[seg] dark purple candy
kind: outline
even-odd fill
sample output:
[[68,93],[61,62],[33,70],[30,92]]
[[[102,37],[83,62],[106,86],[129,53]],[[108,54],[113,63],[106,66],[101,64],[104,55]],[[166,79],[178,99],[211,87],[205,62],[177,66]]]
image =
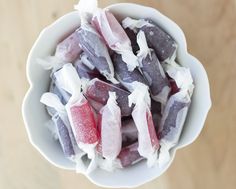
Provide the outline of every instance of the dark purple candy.
[[158,59],[154,51],[151,51],[151,56],[147,55],[147,57],[143,58],[141,62],[141,69],[143,73],[144,76],[148,82],[148,85],[149,83],[151,93],[155,96],[161,93],[164,87],[168,86],[169,88],[169,82]]
[[[170,133],[172,129],[177,127],[176,122],[177,116],[180,110],[190,105],[189,104],[189,103],[182,102],[176,101],[175,100],[169,109],[168,114],[162,126],[162,130],[160,130],[158,134],[158,138],[161,139],[165,137],[167,135],[172,135]],[[167,106],[165,107],[168,107],[168,103]],[[163,119],[163,117],[165,117],[164,115],[162,118]],[[163,111],[166,112],[166,110]],[[182,128],[177,128],[180,129]]]
[[137,40],[136,35],[133,30],[132,30],[128,28],[126,28],[125,31],[129,38],[130,39],[133,52],[136,54],[139,49],[139,47],[137,43]]
[[113,67],[108,50],[101,37],[91,26],[90,29],[92,30],[88,30],[81,27],[77,30],[77,34],[80,42],[81,47],[90,60],[100,73],[104,74],[105,71],[107,74],[111,74],[111,78],[113,74],[114,74],[112,68],[113,70]]
[[150,20],[145,20],[152,24],[155,26],[145,26],[141,27],[141,30],[144,31],[147,41],[149,47],[154,49],[155,52],[158,58],[161,62],[173,56],[177,48],[176,42],[175,42],[173,38],[162,29],[158,26],[154,24],[155,23]]
[[70,157],[74,155],[75,155],[75,154],[72,142],[70,137],[69,132],[66,126],[63,122],[58,115],[55,115],[52,119],[54,123],[56,126],[58,132],[59,140],[63,150],[64,154],[66,157]]
[[[109,91],[112,92],[116,92],[117,100],[117,102],[121,110],[121,115],[123,116],[127,116],[131,115],[132,110],[133,109],[129,107],[128,102],[128,97],[130,94],[129,92],[123,89],[119,88],[115,85],[108,83],[105,82],[98,79],[93,79],[88,85],[85,95],[87,98],[92,100],[93,101],[97,102],[96,105],[97,107],[97,104],[101,104],[105,105],[106,104],[109,97]],[[91,105],[93,106],[93,102]]]
[[[117,75],[118,79],[121,83],[122,85],[123,83],[125,88],[126,86],[126,84],[131,84],[131,83],[136,81],[140,82],[144,84],[147,84],[147,82],[141,73],[137,68],[132,71],[133,72],[128,71],[128,69],[127,65],[122,59],[121,55],[114,53],[112,57],[114,63],[114,67],[116,75]],[[128,89],[129,91],[129,88]]]

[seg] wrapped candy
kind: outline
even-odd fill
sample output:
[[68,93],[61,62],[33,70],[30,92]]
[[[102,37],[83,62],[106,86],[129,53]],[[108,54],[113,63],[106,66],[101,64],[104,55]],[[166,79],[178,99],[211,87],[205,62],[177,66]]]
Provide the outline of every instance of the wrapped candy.
[[61,60],[66,63],[73,63],[75,61],[82,51],[79,44],[80,44],[80,42],[78,37],[76,33],[77,32],[74,32],[57,45],[55,55],[55,57],[59,58]]
[[[121,112],[119,106],[117,105],[115,92],[109,92],[109,98],[106,105],[101,109],[100,113],[101,117],[99,122],[100,126],[101,138],[101,153],[104,158],[105,158],[106,162],[106,169],[108,170],[112,170],[116,167],[114,167],[114,163],[116,159],[120,152],[122,143],[121,130]],[[102,165],[105,166],[105,164]]]
[[170,160],[169,150],[176,145],[178,141],[183,128],[184,123],[186,118],[187,112],[191,101],[188,93],[185,89],[171,96],[167,103],[162,117],[161,120],[160,126],[158,130],[158,137],[160,141],[160,145],[159,162],[160,166],[161,166]]
[[140,63],[140,68],[142,71],[144,76],[148,82],[150,87],[151,94],[153,99],[165,105],[166,102],[169,94],[170,93],[170,89],[168,80],[160,63],[154,51],[148,47],[145,35],[143,31],[140,31],[137,36],[137,40],[140,49],[137,56],[138,56]]
[[55,114],[52,118],[53,121],[56,126],[58,135],[60,137],[58,137],[63,150],[65,156],[69,158],[75,155],[75,154],[71,139],[67,128],[61,119],[58,114]]
[[52,70],[52,74],[53,73],[58,70],[66,63],[74,63],[74,62],[81,53],[82,52],[82,48],[81,50],[79,39],[77,35],[77,32],[75,31],[61,42],[57,45],[55,55],[53,56],[49,56],[42,59],[37,59],[37,61],[44,69],[48,70]]
[[138,151],[138,143],[134,143],[130,145],[124,148],[123,147],[119,155],[118,156],[119,162],[120,160],[121,167],[125,168],[126,167],[133,165],[138,162],[142,160],[144,158],[142,157],[141,157]]
[[130,94],[129,92],[123,89],[119,88],[113,84],[110,84],[105,82],[98,79],[93,79],[88,83],[85,95],[93,107],[98,111],[100,110],[100,108],[106,104],[109,97],[109,90],[110,92],[114,92],[116,93],[118,106],[120,107],[122,116],[127,116],[131,115],[132,109],[132,107],[129,107],[128,102],[128,97]]
[[133,85],[135,81],[137,81],[144,84],[147,84],[147,82],[141,73],[136,67],[131,73],[128,69],[127,65],[122,59],[121,55],[114,53],[112,57],[114,63],[114,67],[115,69],[117,79],[119,80],[121,84],[131,92],[133,91],[135,86]]
[[51,108],[55,109],[56,113],[53,115],[52,119],[56,127],[57,134],[65,156],[72,160],[76,162],[76,168],[77,172],[83,172],[85,171],[85,167],[81,159],[83,155],[86,155],[83,151],[78,148],[72,129],[68,119],[65,107],[61,102],[59,98],[56,94],[50,93],[44,93],[41,98],[40,102]]
[[121,130],[122,134],[122,140],[123,144],[121,144],[127,146],[127,144],[134,143],[138,138],[138,131],[134,122],[132,118],[127,120],[122,121],[122,126]]
[[150,109],[150,97],[148,92],[148,88],[147,86],[137,82],[135,90],[133,91],[129,97],[129,105],[134,104],[135,104],[135,106],[132,113],[132,116],[138,131],[138,151],[140,155],[147,159],[147,163],[148,167],[155,165],[157,158],[157,152],[159,147],[159,143],[154,126]]
[[137,57],[133,53],[130,40],[126,33],[118,21],[114,16],[112,13],[107,10],[97,9],[93,17],[92,22],[103,37],[107,44],[112,50],[121,55],[122,59],[127,65],[127,67],[129,71],[133,71],[138,65]]
[[136,20],[129,17],[126,17],[122,22],[123,27],[125,28],[129,28],[135,31],[139,31],[140,30],[144,32],[146,36],[148,45],[151,48],[153,48],[160,62],[172,62],[176,57],[177,44],[172,37],[159,27],[160,26],[155,25],[153,21],[145,19]]
[[[79,37],[81,47],[85,53],[99,72],[103,75],[110,81],[114,83],[118,83],[117,81],[114,77],[114,68],[107,48],[101,36],[100,35],[93,27],[89,22],[89,17],[90,17],[94,7],[94,2],[96,5],[96,2],[92,0],[88,3],[88,1],[82,0],[81,0],[77,6],[75,8],[79,10],[81,18],[81,24],[80,28],[76,31],[77,35],[78,39]],[[91,5],[91,7],[88,6]]]
[[71,97],[66,105],[66,109],[69,119],[75,138],[78,145],[82,150],[88,154],[88,158],[94,159],[95,155],[95,147],[98,142],[98,135],[96,127],[96,123],[92,109],[87,100],[81,92],[81,82],[79,77],[74,67],[70,64],[65,64],[61,70],[56,73],[60,86],[65,90],[72,95]]

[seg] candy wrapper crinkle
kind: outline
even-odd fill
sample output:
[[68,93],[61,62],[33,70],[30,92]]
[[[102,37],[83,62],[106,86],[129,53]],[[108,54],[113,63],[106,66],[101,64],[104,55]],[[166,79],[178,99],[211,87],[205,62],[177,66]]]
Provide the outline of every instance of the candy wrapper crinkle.
[[114,83],[118,83],[118,82],[114,77],[114,68],[107,48],[105,43],[104,43],[103,39],[100,35],[90,23],[91,17],[95,7],[93,3],[97,3],[93,0],[89,1],[81,0],[77,6],[76,7],[80,14],[81,20],[81,24],[80,28],[76,31],[78,37],[80,41],[80,45],[84,52],[86,54],[93,64],[101,74],[105,76],[108,80]]
[[85,154],[77,145],[71,126],[68,119],[65,107],[61,102],[57,95],[56,95],[52,93],[44,93],[41,98],[40,102],[44,104],[49,107],[54,108],[56,112],[53,116],[52,119],[56,128],[57,134],[64,153],[66,157],[67,157],[76,163],[76,168],[77,172],[83,172],[85,171],[85,167],[81,159]]
[[161,64],[160,63],[154,51],[148,47],[146,40],[145,34],[143,31],[139,31],[138,35],[137,36],[137,42],[139,45],[140,51],[139,49],[138,55],[140,64],[140,68],[142,71],[144,76],[148,82],[150,87],[151,95],[152,93],[152,98],[157,101],[163,103],[161,104],[165,105],[169,95],[170,91],[169,83]]
[[89,159],[93,159],[90,165],[92,165],[95,158],[95,148],[98,142],[98,135],[94,113],[89,103],[86,99],[81,92],[81,82],[79,77],[74,67],[70,64],[65,64],[61,70],[56,73],[61,87],[65,90],[72,95],[67,104],[66,105],[66,109],[69,119],[75,138],[78,145],[83,151],[87,153]]
[[112,13],[107,10],[101,9],[97,9],[93,17],[92,22],[103,37],[107,44],[112,50],[121,55],[122,59],[127,65],[129,71],[133,71],[138,65],[137,57],[134,54],[132,49],[131,42],[129,38],[124,30],[118,21],[114,16]]
[[166,64],[163,64],[165,70],[171,79],[172,78],[174,80],[179,90],[187,90],[190,96],[190,98],[193,92],[194,88],[194,86],[192,76],[189,68],[183,67],[179,65],[179,64],[174,61],[169,64],[165,63]]
[[163,30],[153,22],[151,20],[145,19],[140,19],[138,20],[127,17],[122,22],[123,27],[125,28],[129,28],[137,32],[141,30],[145,33],[147,40],[147,42],[150,48],[153,48],[160,62],[172,62],[176,57],[177,44],[172,37]]
[[157,160],[157,152],[159,147],[159,143],[152,118],[152,115],[150,109],[150,104],[151,102],[147,86],[137,82],[135,90],[133,91],[129,97],[129,105],[134,104],[135,104],[135,106],[132,113],[132,116],[138,131],[138,151],[140,155],[147,159],[147,163],[148,167],[151,167],[155,165]]
[[167,103],[162,117],[161,120],[160,126],[158,130],[158,135],[160,142],[160,144],[159,161],[158,161],[160,166],[164,165],[165,163],[169,161],[170,157],[169,150],[177,144],[179,140],[187,114],[189,106],[191,102],[190,97],[186,89],[171,96]]
[[107,170],[111,171],[115,169],[115,164],[117,164],[117,157],[119,154],[121,150],[122,143],[121,128],[121,111],[116,101],[116,96],[115,92],[109,92],[109,98],[106,105],[100,110],[101,119],[100,122],[99,129],[100,127],[101,137],[101,153],[105,160],[102,165],[102,168],[104,168]]

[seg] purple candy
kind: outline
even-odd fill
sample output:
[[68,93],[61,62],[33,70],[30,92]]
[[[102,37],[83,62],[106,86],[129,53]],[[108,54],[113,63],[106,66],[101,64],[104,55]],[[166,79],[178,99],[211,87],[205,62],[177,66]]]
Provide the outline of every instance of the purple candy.
[[142,19],[138,20],[132,19],[128,17],[129,18],[124,19],[122,23],[124,28],[128,28],[132,29],[136,31],[140,31],[140,30],[144,32],[146,36],[148,45],[151,48],[153,48],[158,58],[161,62],[170,60],[169,61],[174,59],[176,55],[175,54],[177,49],[177,45],[173,38],[168,34],[160,27],[155,24],[152,20],[148,19]]
[[125,30],[125,31],[129,38],[130,39],[133,52],[136,54],[136,53],[139,49],[139,47],[136,40],[136,35],[134,31],[128,28],[126,29]]
[[133,88],[134,87],[130,86],[133,82],[137,81],[144,84],[147,84],[147,82],[141,73],[137,68],[132,71],[133,72],[128,71],[128,69],[127,65],[122,59],[121,55],[114,53],[112,57],[114,64],[115,72],[118,79],[124,87],[128,89],[128,90],[132,92]]
[[[121,115],[123,116],[127,116],[131,115],[132,109],[128,104],[128,97],[130,94],[129,92],[123,89],[119,88],[115,85],[113,84],[107,83],[98,79],[92,79],[88,84],[87,89],[85,93],[85,95],[90,101],[92,106],[96,109],[97,106],[99,108],[102,107],[98,105],[104,105],[106,104],[109,97],[109,91],[112,92],[116,92],[117,98],[117,103],[121,110]],[[93,101],[96,102],[95,106],[93,106]]]
[[63,122],[59,116],[60,115],[54,115],[52,119],[56,126],[59,138],[59,140],[63,150],[65,156],[69,158],[73,156],[74,154],[75,156],[75,154],[72,142],[70,136],[69,132],[66,126]]
[[82,26],[76,31],[77,33],[78,39],[79,37],[81,47],[87,56],[100,73],[106,77],[106,78],[114,83],[117,83],[114,78],[114,70],[112,62],[107,48],[101,37],[91,25],[87,24],[83,26]]

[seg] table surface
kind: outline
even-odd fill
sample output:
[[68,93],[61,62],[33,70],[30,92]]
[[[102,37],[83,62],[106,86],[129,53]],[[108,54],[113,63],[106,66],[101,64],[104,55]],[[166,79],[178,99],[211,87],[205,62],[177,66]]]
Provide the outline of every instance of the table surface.
[[[180,0],[176,1],[166,0],[129,0],[133,2],[151,6],[158,9],[177,23],[184,30],[188,44],[188,50],[202,62],[209,76],[213,106],[209,114],[202,132],[198,139],[190,146],[178,151],[175,160],[167,172],[157,179],[138,188],[154,188],[170,189],[175,188],[187,189],[200,188],[222,188],[233,189],[236,185],[236,150],[235,146],[236,138],[236,107],[235,88],[236,64],[235,60],[236,46],[236,0]],[[21,110],[22,100],[29,86],[25,73],[27,55],[32,45],[42,29],[64,14],[72,10],[76,0],[39,0],[0,0],[0,26],[1,30],[0,39],[0,81],[1,85],[0,100],[1,107],[0,112],[1,127],[0,138],[0,188],[9,189],[42,189],[67,189],[76,187],[92,189],[98,187],[94,185],[83,176],[70,171],[61,170],[49,164],[29,143],[22,119]],[[109,4],[127,1],[112,0],[108,1],[100,0],[100,6],[104,7]]]

